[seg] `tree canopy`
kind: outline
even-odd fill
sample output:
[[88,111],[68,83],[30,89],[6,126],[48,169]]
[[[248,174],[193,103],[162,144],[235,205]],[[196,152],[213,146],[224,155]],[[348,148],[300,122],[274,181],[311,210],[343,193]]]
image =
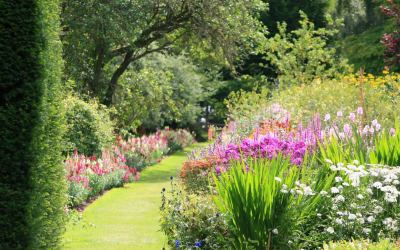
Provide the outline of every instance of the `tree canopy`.
[[165,51],[172,45],[185,46],[190,49],[191,54],[200,58],[210,56],[223,63],[232,63],[238,55],[260,51],[260,45],[264,44],[266,28],[256,19],[262,11],[266,11],[267,5],[260,0],[242,0],[238,1],[224,0],[158,0],[154,1],[140,0],[91,1],[87,0],[65,0],[62,6],[63,33],[65,68],[65,77],[76,81],[83,89],[88,90],[98,97],[105,105],[110,105],[120,78],[131,63],[151,53]]

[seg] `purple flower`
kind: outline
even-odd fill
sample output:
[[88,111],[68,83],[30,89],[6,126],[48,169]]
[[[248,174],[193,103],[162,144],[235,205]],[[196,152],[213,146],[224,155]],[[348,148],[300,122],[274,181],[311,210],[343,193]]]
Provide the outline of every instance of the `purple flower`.
[[208,174],[205,172],[204,171],[202,175],[205,176]]

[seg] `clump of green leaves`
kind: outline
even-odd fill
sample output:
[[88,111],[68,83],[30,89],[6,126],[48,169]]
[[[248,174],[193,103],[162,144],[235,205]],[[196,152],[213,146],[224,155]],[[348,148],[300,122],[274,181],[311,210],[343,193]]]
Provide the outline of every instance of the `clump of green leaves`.
[[109,111],[105,106],[100,104],[94,99],[87,99],[87,102],[76,96],[68,96],[64,100],[64,106],[66,110],[66,120],[68,128],[64,136],[67,148],[65,153],[71,155],[76,148],[79,153],[89,156],[93,155],[100,156],[103,150],[110,147],[115,138],[112,132],[114,129],[114,123],[110,118]]
[[379,250],[396,249],[400,247],[400,242],[392,242],[388,239],[382,239],[378,242],[372,242],[367,239],[365,240],[344,241],[338,242],[329,242],[329,244],[324,243],[324,250],[340,250],[344,249],[353,250]]
[[[308,18],[304,12],[300,11],[300,15],[304,19],[300,21],[301,28],[295,30],[288,34],[286,32],[286,23],[278,23],[279,34],[268,40],[266,47],[268,48],[265,59],[268,60],[278,74],[279,81],[288,84],[306,84],[311,82],[317,78],[331,78],[348,68],[347,60],[338,60],[335,56],[336,52],[334,48],[326,48],[327,37],[338,33],[338,29],[328,29],[322,28],[315,30],[314,25]],[[341,22],[334,23],[331,18],[327,16],[329,25],[341,26]]]

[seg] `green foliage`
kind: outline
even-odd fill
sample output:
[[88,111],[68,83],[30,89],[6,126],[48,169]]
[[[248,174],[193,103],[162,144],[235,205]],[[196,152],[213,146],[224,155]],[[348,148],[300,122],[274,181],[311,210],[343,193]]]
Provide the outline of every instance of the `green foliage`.
[[[295,35],[286,34],[286,23],[278,24],[279,33],[269,39],[266,45],[268,49],[265,59],[274,67],[278,74],[279,80],[287,84],[306,84],[317,78],[329,78],[334,76],[348,67],[346,60],[339,61],[335,56],[335,49],[331,48],[326,48],[326,41],[328,36],[332,36],[339,31],[335,29],[328,29],[322,28],[315,30],[314,25],[308,18],[304,12],[300,12],[301,17],[304,19],[300,21],[301,28],[290,32]],[[328,22],[330,26],[335,24],[333,22],[328,15]],[[341,26],[340,22],[335,25]]]
[[379,25],[371,28],[360,34],[347,36],[343,41],[343,49],[342,54],[346,56],[350,64],[353,64],[355,69],[364,68],[365,66],[365,71],[372,74],[381,74],[382,70],[383,70],[385,65],[383,56],[385,48],[380,42],[384,33],[389,33],[395,29],[395,25],[388,22],[384,22]]
[[[219,196],[214,196],[214,200],[223,214],[229,213],[233,218],[230,222],[230,226],[236,229],[231,232],[234,239],[233,243],[236,249],[266,249],[269,245],[273,248],[283,245],[285,235],[290,235],[291,227],[289,213],[294,194],[284,194],[281,190],[285,184],[289,190],[295,187],[295,183],[299,178],[301,171],[297,168],[290,168],[289,162],[289,158],[284,159],[281,153],[279,156],[271,161],[267,161],[256,159],[247,163],[250,169],[247,172],[246,163],[232,162],[232,166],[229,171],[223,173],[219,181],[216,175],[212,176],[216,183],[216,189]],[[282,181],[276,181],[277,176]]]
[[341,241],[339,242],[329,242],[329,244],[324,243],[324,250],[340,250],[344,249],[351,250],[380,250],[397,249],[399,246],[399,242],[391,242],[390,239],[380,239],[379,242],[371,242],[371,241],[367,239],[365,240]]
[[64,136],[67,147],[65,154],[72,154],[75,149],[77,149],[79,153],[88,156],[95,155],[100,156],[103,150],[110,147],[116,137],[112,133],[114,126],[114,122],[110,120],[109,112],[105,106],[100,104],[94,99],[89,98],[87,102],[75,96],[67,96],[64,100],[64,104],[66,112],[66,121],[68,129]]
[[167,123],[175,122],[180,126],[184,126],[196,122],[196,119],[201,111],[199,104],[208,94],[209,90],[204,86],[208,80],[203,75],[199,73],[197,68],[183,53],[177,56],[172,55],[154,54],[149,55],[134,64],[134,69],[130,69],[121,77],[120,86],[117,91],[114,99],[119,120],[121,126],[136,127],[141,124],[148,128],[160,127]]
[[0,130],[1,137],[0,150],[1,163],[0,172],[0,249],[59,249],[60,237],[63,232],[66,217],[63,208],[66,201],[63,165],[61,159],[62,145],[62,137],[65,127],[63,120],[63,107],[61,101],[61,44],[58,37],[59,25],[59,8],[58,1],[39,0],[33,1],[3,1],[0,10],[0,43],[2,48],[0,52],[0,121],[1,125]]
[[387,129],[380,134],[378,138],[375,139],[375,150],[369,155],[370,159],[370,163],[375,164],[381,164],[391,166],[400,166],[400,129],[398,120],[395,117],[395,128],[396,126],[395,133]]
[[223,64],[227,62],[234,62],[239,54],[260,51],[260,46],[265,40],[264,34],[265,28],[256,18],[260,12],[266,10],[266,5],[260,0],[248,0],[232,1],[224,0],[206,1],[188,0],[190,1],[172,0],[153,1],[141,0],[134,1],[126,0],[121,0],[102,2],[87,0],[65,1],[62,5],[63,35],[66,63],[66,76],[70,77],[83,87],[94,93],[104,103],[111,104],[113,96],[118,85],[118,81],[130,64],[151,53],[167,50],[171,46],[187,47],[192,55],[198,58],[206,58],[210,57]]
[[[175,241],[179,240],[180,248],[187,249],[233,249],[227,236],[228,222],[228,215],[220,213],[217,206],[215,205],[210,196],[202,194],[187,194],[181,191],[176,184],[171,179],[171,189],[167,191],[170,195],[166,196],[164,190],[162,193],[162,200],[163,204],[160,208],[161,218],[160,222],[161,226],[161,230],[165,233],[168,239],[168,244],[174,249],[178,249],[177,245]],[[201,247],[194,246],[201,241]]]
[[[308,85],[292,87],[281,91],[272,98],[271,102],[276,102],[284,106],[287,110],[291,111],[293,118],[304,122],[310,121],[313,116],[318,113],[322,116],[329,114],[333,116],[340,110],[348,114],[355,111],[359,105],[359,93],[360,89],[357,85],[357,78],[349,82],[349,77],[345,76],[344,78],[325,81],[316,81]],[[388,95],[386,90],[373,87],[373,83],[368,82],[364,82],[363,89],[364,99],[367,110],[365,111],[370,119],[372,118],[376,119],[384,126],[394,125],[394,120],[393,113],[400,105],[392,101],[392,98]]]

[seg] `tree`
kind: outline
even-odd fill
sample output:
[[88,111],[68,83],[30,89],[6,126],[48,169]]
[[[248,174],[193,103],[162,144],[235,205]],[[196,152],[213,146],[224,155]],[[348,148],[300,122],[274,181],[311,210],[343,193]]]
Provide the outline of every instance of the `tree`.
[[48,0],[14,0],[12,1],[2,1],[0,7],[0,149],[0,249],[59,249],[66,218],[63,208],[66,203],[66,184],[63,179],[65,174],[61,156],[62,148],[62,135],[65,128],[61,100],[61,70],[62,66],[61,55],[61,44],[58,37],[60,29],[58,1]]
[[[300,14],[303,19],[300,23],[302,27],[287,34],[285,23],[278,23],[279,34],[268,40],[267,47],[266,60],[273,66],[278,75],[280,82],[284,82],[287,84],[306,84],[317,78],[324,78],[331,77],[343,70],[347,68],[347,60],[339,61],[335,55],[335,49],[326,47],[327,36],[332,36],[339,31],[336,29],[328,29],[322,28],[315,30],[314,24],[310,22],[306,14],[300,11]],[[334,25],[333,21],[328,17],[328,24]],[[339,23],[335,25],[340,25],[340,21]]]
[[238,1],[222,0],[158,0],[154,1],[142,0],[117,0],[113,1],[101,0],[97,1],[83,0],[65,0],[62,6],[62,16],[64,32],[63,38],[64,44],[64,57],[66,61],[66,78],[71,77],[98,96],[105,104],[110,105],[119,80],[130,64],[151,53],[165,51],[172,45],[187,45],[190,49],[191,53],[199,57],[211,55],[221,61],[232,63],[240,53],[247,53],[259,50],[258,46],[263,44],[265,27],[253,17],[258,17],[259,13],[266,10],[266,5],[260,0],[242,0]]

